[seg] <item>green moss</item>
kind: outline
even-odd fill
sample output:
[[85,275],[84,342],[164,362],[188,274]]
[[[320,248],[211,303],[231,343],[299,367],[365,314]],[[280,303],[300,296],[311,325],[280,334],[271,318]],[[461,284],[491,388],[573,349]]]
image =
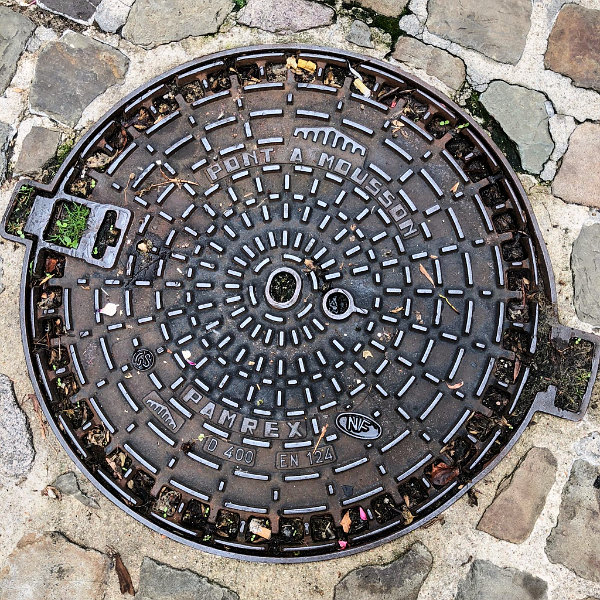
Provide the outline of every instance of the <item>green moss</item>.
[[580,408],[590,379],[595,345],[588,341],[573,336],[567,343],[551,340],[552,326],[556,319],[551,308],[541,291],[535,295],[539,306],[538,341],[534,357],[524,356],[519,357],[523,365],[530,367],[530,375],[524,388],[516,412],[508,419],[517,421],[533,402],[538,392],[545,391],[551,385],[556,387],[555,405],[564,410],[576,413]]
[[18,190],[14,206],[11,211],[6,222],[6,233],[23,238],[25,237],[23,229],[31,212],[35,195],[35,189],[29,185],[24,185]]
[[234,12],[238,12],[240,10],[247,4],[247,0],[234,0],[234,6],[233,10]]
[[392,39],[392,45],[394,45],[398,38],[405,33],[399,28],[399,19],[403,16],[410,13],[410,10],[406,7],[403,11],[400,17],[389,17],[382,15],[371,9],[365,8],[359,5],[355,1],[342,3],[342,8],[348,11],[352,17],[366,22],[371,26],[379,29],[390,35]]
[[468,111],[482,122],[483,127],[489,131],[493,140],[500,149],[514,169],[521,172],[523,171],[520,157],[517,146],[506,134],[495,119],[490,115],[481,102],[479,92],[473,91],[469,97],[465,100],[465,106]]
[[68,156],[75,144],[74,139],[69,139],[64,143],[59,145],[54,157],[48,161],[44,167],[42,177],[42,182],[46,183],[52,179]]

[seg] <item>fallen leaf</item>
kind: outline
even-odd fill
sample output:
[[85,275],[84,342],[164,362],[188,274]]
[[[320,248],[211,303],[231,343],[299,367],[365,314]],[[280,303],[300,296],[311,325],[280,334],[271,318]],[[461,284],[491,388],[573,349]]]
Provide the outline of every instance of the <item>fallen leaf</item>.
[[404,310],[404,307],[399,306],[389,311],[392,313],[398,313]]
[[362,353],[362,355],[364,359],[368,358],[373,357],[373,354],[368,350],[364,350]]
[[53,257],[47,257],[45,261],[45,272],[48,273],[52,273],[54,272],[56,268],[58,263],[58,259]]
[[114,561],[114,566],[118,577],[121,594],[128,594],[135,597],[135,592],[132,580],[128,570],[124,564],[120,554],[110,547],[107,548],[107,553]]
[[112,317],[116,314],[118,306],[120,305],[112,303],[107,303],[104,307],[99,310],[99,313]]
[[517,358],[515,361],[513,375],[513,383],[517,380],[520,370],[521,365],[521,361]]
[[430,258],[432,259],[436,259],[439,257],[436,255],[430,255]]
[[438,486],[444,486],[456,479],[459,473],[458,467],[452,467],[443,462],[436,463],[432,467],[430,478],[433,485]]
[[424,275],[431,284],[431,285],[435,287],[435,284],[433,279],[424,266],[420,263],[419,264],[419,269],[422,275]]
[[340,524],[342,528],[345,533],[349,533],[352,522],[350,515],[350,511],[346,511],[340,522]]
[[459,186],[459,182],[458,182],[451,188],[451,192],[453,193],[457,193],[455,192],[457,191]]
[[452,384],[446,383],[447,387],[451,390],[453,390],[461,388],[464,384],[464,382],[462,381],[458,382],[460,383]]
[[309,269],[312,270],[316,270],[317,268],[317,266],[313,260],[309,259],[305,259],[304,262],[305,266]]
[[368,98],[371,96],[371,90],[359,79],[354,79],[353,84],[359,91],[362,95]]
[[406,525],[410,525],[414,520],[414,516],[411,511],[406,507],[408,506],[403,506],[401,509],[402,516],[404,520],[404,524]]

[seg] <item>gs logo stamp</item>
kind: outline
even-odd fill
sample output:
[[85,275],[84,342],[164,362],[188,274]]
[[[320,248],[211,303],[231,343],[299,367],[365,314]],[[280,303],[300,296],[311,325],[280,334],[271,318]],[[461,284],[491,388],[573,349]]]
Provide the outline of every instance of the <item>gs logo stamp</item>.
[[135,369],[139,371],[146,371],[150,369],[154,366],[155,362],[155,358],[153,353],[149,349],[143,348],[138,348],[133,354],[132,359],[132,363]]

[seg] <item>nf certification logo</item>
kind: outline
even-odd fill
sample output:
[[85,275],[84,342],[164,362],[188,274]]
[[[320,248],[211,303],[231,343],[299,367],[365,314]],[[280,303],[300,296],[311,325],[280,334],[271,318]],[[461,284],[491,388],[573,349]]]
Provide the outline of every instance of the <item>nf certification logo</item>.
[[367,440],[371,440],[379,438],[382,432],[381,427],[378,423],[369,417],[358,413],[341,413],[336,418],[337,427],[343,432],[352,437]]

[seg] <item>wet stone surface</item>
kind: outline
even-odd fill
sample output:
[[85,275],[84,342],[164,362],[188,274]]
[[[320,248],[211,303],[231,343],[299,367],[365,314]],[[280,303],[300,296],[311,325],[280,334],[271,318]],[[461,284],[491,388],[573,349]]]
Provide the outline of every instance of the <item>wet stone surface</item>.
[[582,7],[575,4],[566,4],[561,10],[551,32],[545,57],[545,66],[549,69],[570,77],[575,85],[600,91],[600,46],[598,42],[600,38],[600,10]]
[[15,73],[18,60],[25,47],[28,40],[34,29],[34,24],[25,16],[16,12],[5,6],[0,6],[0,96],[4,93]]
[[0,375],[0,477],[19,480],[27,475],[31,469],[35,455],[30,431],[25,414],[17,403],[11,380],[4,375]]
[[175,598],[179,600],[239,600],[238,594],[207,579],[189,570],[179,570],[145,556],[141,566],[139,588],[135,596],[137,600],[171,600]]
[[72,126],[76,124],[86,106],[95,98],[109,87],[123,79],[130,61],[124,54],[108,45],[74,32],[67,32],[56,42],[48,44],[42,51],[38,60],[31,89],[30,104],[33,111],[45,114],[61,122]]
[[233,7],[233,0],[136,0],[131,9],[122,33],[124,38],[135,44],[150,48],[166,43],[179,41],[191,36],[198,36],[216,33],[223,22]]
[[504,131],[517,145],[523,169],[532,173],[540,173],[554,146],[548,127],[549,117],[545,107],[546,98],[542,93],[519,86],[510,85],[502,81],[494,81],[480,97],[480,101],[486,109],[498,122]]
[[526,572],[510,568],[502,568],[488,561],[482,560],[474,560],[469,572],[465,578],[459,582],[456,600],[547,600],[547,582]]
[[[241,10],[238,16],[238,22],[245,25],[276,33],[292,33],[332,24],[335,14],[334,10],[330,7],[320,3],[307,0],[249,0],[248,4]],[[289,18],[293,13],[294,19]]]
[[392,56],[396,60],[411,67],[424,70],[427,74],[436,78],[454,91],[458,90],[462,85],[465,79],[465,66],[462,60],[443,50],[424,43],[416,39],[408,37],[400,37],[396,43]]
[[600,468],[583,460],[576,460],[573,465],[569,479],[563,491],[558,521],[547,540],[546,553],[551,562],[562,564],[583,578],[596,582],[600,581],[600,489],[597,484]]
[[600,125],[595,123],[587,122],[577,126],[569,140],[569,147],[563,158],[557,174],[552,184],[552,193],[567,202],[593,207],[600,208],[600,196],[597,192],[600,188],[600,171],[597,160],[600,155]]
[[494,0],[460,0],[453,2],[450,10],[447,0],[430,0],[428,4],[429,14],[427,21],[427,27],[431,32],[468,48],[474,49],[491,58],[504,63],[515,64],[519,61],[524,49],[527,35],[529,31],[532,6],[530,0],[505,0],[501,2]]
[[513,473],[500,483],[494,500],[486,510],[477,527],[495,537],[515,543],[520,543],[526,540],[532,531],[545,503],[547,495],[555,480],[557,462],[552,453],[547,448],[532,448],[518,465]]
[[571,264],[573,271],[574,295],[574,302],[577,315],[581,320],[600,327],[600,300],[598,294],[598,283],[600,279],[600,223],[584,226],[574,244],[571,259]]
[[361,567],[351,572],[335,586],[334,600],[344,600],[350,598],[354,600],[380,600],[384,598],[388,600],[417,600],[422,585],[432,568],[433,558],[427,547],[420,542],[416,542],[406,552],[389,564],[381,566],[367,566]]
[[6,565],[0,569],[0,597],[4,600],[84,600],[99,599],[104,597],[110,562],[107,556],[95,550],[84,548],[73,543],[58,531],[41,534],[27,534],[18,543],[15,550],[9,556]]
[[43,166],[53,157],[60,141],[61,135],[59,131],[51,130],[43,127],[33,126],[31,130],[26,136],[23,141],[22,148],[16,161],[14,170],[15,174],[21,174],[25,175],[36,176],[40,174]]

